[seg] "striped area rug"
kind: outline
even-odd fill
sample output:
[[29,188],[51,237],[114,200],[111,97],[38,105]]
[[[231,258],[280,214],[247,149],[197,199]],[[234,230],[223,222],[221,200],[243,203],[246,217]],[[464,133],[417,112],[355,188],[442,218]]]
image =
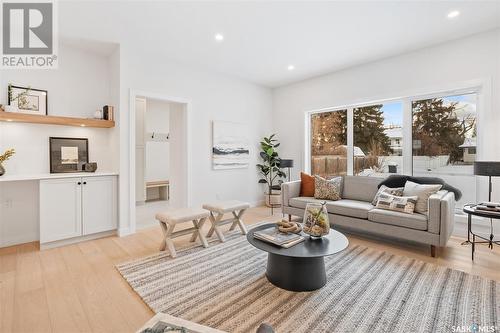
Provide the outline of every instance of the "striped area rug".
[[230,332],[254,332],[260,323],[267,322],[279,332],[450,332],[468,328],[475,324],[485,328],[498,325],[499,307],[499,283],[461,272],[401,256],[397,256],[360,246],[352,246],[340,253],[326,258],[327,285],[321,289],[313,292],[291,292],[280,289],[268,282],[265,276],[267,254],[251,246],[243,235],[231,234],[225,243],[215,243],[206,249],[199,247],[180,252],[175,260],[164,254],[144,258],[117,266],[120,273],[153,311],[166,313]]

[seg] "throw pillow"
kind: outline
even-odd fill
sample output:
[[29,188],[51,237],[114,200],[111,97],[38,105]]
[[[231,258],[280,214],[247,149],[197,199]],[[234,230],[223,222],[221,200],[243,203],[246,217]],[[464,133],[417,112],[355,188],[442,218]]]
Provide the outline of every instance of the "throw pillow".
[[341,199],[342,177],[336,177],[330,180],[327,180],[319,176],[315,176],[315,187],[314,198],[318,199],[333,200],[333,201]]
[[376,207],[379,208],[389,210],[396,211],[404,213],[413,214],[417,203],[418,197],[416,196],[407,196],[409,197],[397,196],[386,193],[381,193],[377,202]]
[[380,194],[385,193],[401,197],[403,194],[404,187],[392,188],[382,185],[378,190],[373,200],[372,201],[372,205],[375,206],[377,205],[377,202],[379,198]]
[[428,210],[428,205],[429,197],[440,190],[442,186],[441,184],[420,184],[409,181],[407,181],[404,188],[403,195],[406,196],[417,196],[418,198],[416,206],[414,211],[421,213],[426,213]]
[[300,177],[301,177],[300,196],[303,197],[314,197],[315,189],[315,178],[307,173],[301,172]]

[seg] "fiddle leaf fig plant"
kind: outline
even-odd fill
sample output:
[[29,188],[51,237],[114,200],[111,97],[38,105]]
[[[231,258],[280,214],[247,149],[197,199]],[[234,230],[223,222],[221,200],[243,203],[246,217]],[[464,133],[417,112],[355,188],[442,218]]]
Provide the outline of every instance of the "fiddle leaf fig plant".
[[279,166],[281,160],[278,154],[277,148],[278,148],[280,144],[276,138],[275,140],[275,133],[268,137],[264,137],[260,143],[261,149],[260,156],[264,162],[260,164],[256,164],[262,178],[257,182],[267,185],[268,189],[268,193],[271,194],[272,190],[276,190],[280,189],[281,183],[284,181],[280,178],[286,178],[286,174],[281,170]]

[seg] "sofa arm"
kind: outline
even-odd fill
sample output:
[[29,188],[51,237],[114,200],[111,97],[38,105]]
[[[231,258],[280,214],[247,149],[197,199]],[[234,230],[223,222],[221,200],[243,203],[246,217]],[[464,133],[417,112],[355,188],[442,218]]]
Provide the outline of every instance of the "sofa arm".
[[445,190],[441,190],[436,193],[432,194],[429,198],[428,205],[428,232],[436,234],[440,234],[441,214],[441,200],[449,192]]
[[289,206],[289,199],[297,197],[301,196],[300,195],[300,190],[301,182],[302,181],[298,180],[297,181],[287,182],[282,184],[281,187],[281,202],[283,207],[285,206]]
[[455,207],[455,198],[453,192],[448,192],[441,200],[441,214],[440,237],[440,246],[445,246],[447,242],[451,236],[453,232],[454,227]]

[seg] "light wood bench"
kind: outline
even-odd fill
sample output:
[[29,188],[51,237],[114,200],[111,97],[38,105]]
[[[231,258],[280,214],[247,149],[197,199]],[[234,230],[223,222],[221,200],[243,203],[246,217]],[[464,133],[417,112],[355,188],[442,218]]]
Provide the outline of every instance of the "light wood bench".
[[[163,251],[168,248],[172,257],[176,258],[176,251],[172,239],[184,235],[192,233],[190,241],[193,242],[199,237],[202,244],[206,249],[208,247],[208,243],[205,237],[201,231],[201,229],[210,213],[206,210],[198,208],[182,208],[180,209],[171,209],[167,211],[156,214],[156,218],[159,222],[164,235],[164,239],[160,247],[160,251]],[[193,227],[186,229],[174,232],[175,226],[180,223],[191,222],[193,223]]]
[[[228,201],[221,201],[210,203],[204,204],[203,208],[210,211],[210,220],[212,225],[207,237],[211,237],[213,234],[215,232],[221,242],[225,242],[225,238],[222,232],[218,227],[229,223],[233,223],[232,224],[229,230],[233,230],[238,225],[243,235],[244,234],[247,234],[247,230],[242,220],[242,217],[246,209],[247,209],[251,206],[248,203],[235,200]],[[231,213],[232,217],[223,220],[224,213]]]
[[158,196],[159,200],[169,200],[169,180],[161,180],[159,181],[152,181],[146,182],[146,201],[148,201],[147,196],[147,190],[157,188],[158,190]]

